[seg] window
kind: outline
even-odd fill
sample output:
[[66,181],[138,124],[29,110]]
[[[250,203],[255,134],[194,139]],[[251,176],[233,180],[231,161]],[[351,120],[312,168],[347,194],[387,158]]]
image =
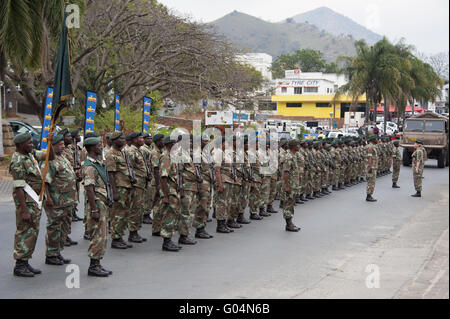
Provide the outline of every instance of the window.
[[407,120],[406,123],[404,130],[404,131],[409,132],[422,132],[424,127],[424,121],[416,120]]
[[294,90],[294,94],[302,94],[302,87],[295,87]]
[[329,103],[316,103],[316,107],[321,108],[327,108],[331,107],[331,104]]
[[304,90],[305,93],[318,93],[318,87],[305,87]]
[[281,93],[287,93],[287,87],[282,87],[281,89]]
[[440,133],[445,131],[445,122],[441,121],[426,121],[425,124],[425,131],[428,132],[438,132]]
[[302,103],[287,103],[286,106],[288,108],[300,108],[302,107]]

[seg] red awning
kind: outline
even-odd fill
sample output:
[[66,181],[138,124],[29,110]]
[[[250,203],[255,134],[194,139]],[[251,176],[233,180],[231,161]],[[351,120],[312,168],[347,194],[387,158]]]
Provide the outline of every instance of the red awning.
[[[389,106],[389,113],[393,113],[397,112],[397,107],[393,106]],[[417,113],[422,113],[426,111],[424,109],[419,107],[415,107],[414,110]],[[377,113],[384,113],[384,106],[380,106],[378,107],[377,108]],[[412,112],[412,107],[410,106],[406,106],[405,111],[405,112],[410,113]],[[372,112],[374,111],[373,107],[370,111]]]

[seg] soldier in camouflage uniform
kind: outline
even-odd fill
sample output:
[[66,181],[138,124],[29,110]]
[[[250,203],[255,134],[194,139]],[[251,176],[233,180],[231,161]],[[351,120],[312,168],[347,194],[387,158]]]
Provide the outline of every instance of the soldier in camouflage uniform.
[[[77,200],[74,204],[74,207],[72,221],[73,222],[83,221],[83,218],[79,217],[77,213],[78,213],[79,196],[80,188],[80,182],[82,181],[81,176],[81,162],[80,158],[81,152],[81,148],[77,144],[81,141],[81,137],[78,128],[70,132],[73,142],[70,146],[73,155],[72,164],[77,178],[76,191],[77,192],[76,196]],[[77,153],[77,161],[75,161],[75,153]]]
[[[273,207],[278,189],[278,182],[279,178],[278,174],[278,170],[271,174],[270,185],[270,192],[268,201],[267,212],[271,214],[277,214],[278,212]],[[270,163],[272,163],[272,165],[278,164],[277,167],[280,165],[277,155],[278,155],[278,151],[274,150],[274,151],[269,150]]]
[[[15,206],[16,226],[16,230],[14,238],[14,252],[13,256],[16,261],[13,274],[22,277],[34,277],[35,274],[41,274],[40,270],[32,268],[28,261],[32,257],[38,236],[41,213],[41,209],[30,195],[32,189],[36,194],[39,194],[42,186],[42,175],[37,161],[41,161],[45,159],[45,152],[34,151],[31,134],[28,132],[19,134],[13,140],[16,146],[16,151],[12,156],[9,168],[9,173],[13,178],[13,197]],[[50,146],[53,139],[53,133],[48,135],[47,140]],[[54,160],[54,153],[51,147],[49,160]]]
[[131,144],[126,151],[135,174],[136,182],[134,185],[133,196],[131,203],[130,214],[128,220],[128,228],[130,232],[128,239],[128,241],[135,243],[141,243],[147,241],[147,239],[140,236],[138,233],[142,226],[143,221],[144,205],[143,203],[144,199],[144,193],[147,187],[148,177],[144,160],[144,156],[140,150],[140,148],[144,143],[142,133],[135,132],[128,135]]
[[262,205],[261,192],[260,190],[262,186],[263,181],[263,177],[260,171],[260,160],[258,154],[258,143],[252,139],[248,141],[251,143],[255,143],[255,152],[251,149],[248,150],[247,154],[249,162],[249,168],[252,181],[250,188],[249,197],[250,219],[253,220],[261,220],[265,217],[261,214],[265,214],[264,209]]
[[[152,224],[151,213],[153,205],[153,199],[151,199],[153,191],[152,186],[152,182],[148,183],[144,193],[144,207],[143,220],[143,224]],[[151,167],[151,161],[150,159],[153,146],[152,141],[152,135],[149,133],[144,133],[143,135],[144,141],[144,145],[140,149],[140,150],[144,156],[146,162],[149,166],[149,170]]]
[[400,151],[399,148],[399,141],[397,140],[393,142],[393,144],[394,148],[392,157],[393,161],[393,177],[392,175],[393,188],[400,188],[397,183],[399,178],[402,160],[402,156]]
[[165,148],[160,157],[160,172],[159,170],[161,181],[160,189],[161,205],[159,212],[162,220],[160,234],[164,241],[163,240],[162,250],[172,252],[178,252],[182,247],[175,244],[172,240],[172,238],[178,228],[178,224],[180,217],[180,199],[178,185],[180,182],[176,162],[172,162],[170,154],[172,148],[176,141],[171,139],[169,136],[164,138],[164,142]]
[[151,150],[150,157],[150,164],[153,170],[153,178],[151,182],[151,188],[150,199],[153,203],[152,237],[153,236],[157,237],[160,236],[162,217],[160,212],[162,205],[160,193],[160,160],[162,153],[164,149],[164,143],[163,145],[164,135],[162,134],[156,134],[153,139],[155,147]]
[[279,170],[278,177],[279,175],[278,187],[278,191],[280,195],[280,208],[283,208],[283,204],[285,200],[284,196],[286,194],[282,192],[281,192],[283,181],[282,176],[283,178],[283,170],[282,172],[284,162],[285,162],[288,150],[288,141],[287,139],[283,139],[281,140],[280,141],[279,162]]
[[243,153],[244,158],[243,163],[238,163],[238,177],[241,173],[242,181],[242,189],[239,195],[238,201],[240,202],[239,208],[239,212],[237,220],[237,223],[242,224],[250,224],[251,222],[244,217],[245,211],[249,203],[249,195],[252,182],[250,174],[250,167],[248,157],[248,143],[249,141],[248,136],[244,136],[244,155]]
[[234,183],[230,187],[230,209],[228,218],[227,223],[228,228],[233,229],[238,229],[242,228],[241,224],[237,223],[237,219],[241,211],[241,193],[242,195],[245,180],[244,171],[241,169],[243,168],[240,162],[244,162],[245,158],[242,157],[243,151],[242,149],[238,158],[237,142],[237,138],[235,135],[233,138],[233,148],[235,156],[233,157],[236,159],[232,164],[232,175]]
[[422,150],[423,142],[424,141],[418,140],[417,140],[414,145],[415,150],[413,154],[412,155],[412,167],[413,173],[414,185],[416,192],[416,194],[410,196],[418,198],[422,197],[421,192],[422,194],[422,180],[425,161],[424,155],[424,151]]
[[99,263],[103,258],[106,251],[107,241],[107,216],[108,212],[107,201],[107,173],[103,166],[103,164],[99,159],[103,154],[101,138],[87,138],[84,142],[84,146],[87,152],[87,157],[82,166],[82,173],[86,195],[87,231],[91,238],[88,250],[88,255],[90,259],[90,265],[88,271],[88,276],[103,277],[107,277],[113,273],[105,268]]
[[304,201],[301,200],[301,196],[304,190],[303,184],[305,179],[304,174],[305,176],[305,159],[301,151],[299,146],[298,149],[294,155],[297,165],[297,170],[296,175],[297,173],[298,180],[297,184],[295,188],[296,193],[295,196],[296,204],[304,204]]
[[125,138],[122,132],[116,132],[111,135],[112,146],[106,157],[106,167],[109,175],[109,179],[113,190],[114,204],[110,212],[111,226],[111,237],[112,239],[111,248],[118,249],[125,249],[134,247],[130,244],[128,244],[123,240],[123,236],[127,228],[133,191],[133,185],[136,181],[130,176],[125,154],[122,150],[125,144]]
[[212,159],[211,150],[208,146],[210,139],[208,136],[203,136],[201,141],[202,145],[202,156],[201,171],[203,182],[199,185],[198,202],[199,200],[196,210],[193,225],[196,230],[195,237],[202,239],[210,239],[214,237],[205,230],[207,221],[211,208],[212,188],[214,183],[215,175]]
[[52,142],[52,147],[56,155],[55,160],[49,161],[46,179],[46,190],[48,194],[45,207],[47,217],[46,252],[46,258],[45,263],[51,265],[61,265],[70,263],[70,259],[65,259],[61,254],[68,235],[67,223],[67,219],[71,220],[71,215],[74,204],[76,201],[76,180],[75,173],[70,162],[63,154],[65,147],[64,139],[62,135],[56,135]]
[[295,226],[292,221],[294,214],[294,208],[296,197],[296,188],[298,184],[298,175],[292,173],[294,172],[298,172],[297,161],[295,157],[296,152],[298,152],[300,143],[298,140],[291,140],[289,143],[289,151],[286,156],[283,166],[283,180],[282,191],[285,195],[285,201],[283,207],[283,216],[286,221],[286,231],[293,232],[299,232],[301,229]]
[[371,202],[376,202],[377,200],[372,197],[375,187],[378,166],[379,160],[377,144],[378,142],[377,136],[370,136],[368,140],[370,142],[367,146],[367,158],[368,156],[367,165],[367,196],[366,201]]

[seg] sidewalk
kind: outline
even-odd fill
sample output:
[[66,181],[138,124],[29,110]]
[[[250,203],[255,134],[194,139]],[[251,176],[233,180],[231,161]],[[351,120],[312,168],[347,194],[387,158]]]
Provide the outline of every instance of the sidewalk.
[[13,200],[12,198],[12,194],[13,182],[11,178],[5,178],[1,176],[0,177],[0,202],[9,202]]

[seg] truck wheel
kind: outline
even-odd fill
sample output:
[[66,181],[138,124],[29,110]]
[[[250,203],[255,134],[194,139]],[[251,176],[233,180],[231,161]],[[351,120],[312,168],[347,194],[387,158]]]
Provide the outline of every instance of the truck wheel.
[[439,155],[438,160],[438,168],[445,168],[446,162],[445,164],[446,160],[446,156],[447,158],[445,150],[442,150]]
[[407,149],[405,148],[403,151],[403,165],[406,167],[411,165],[411,155]]

